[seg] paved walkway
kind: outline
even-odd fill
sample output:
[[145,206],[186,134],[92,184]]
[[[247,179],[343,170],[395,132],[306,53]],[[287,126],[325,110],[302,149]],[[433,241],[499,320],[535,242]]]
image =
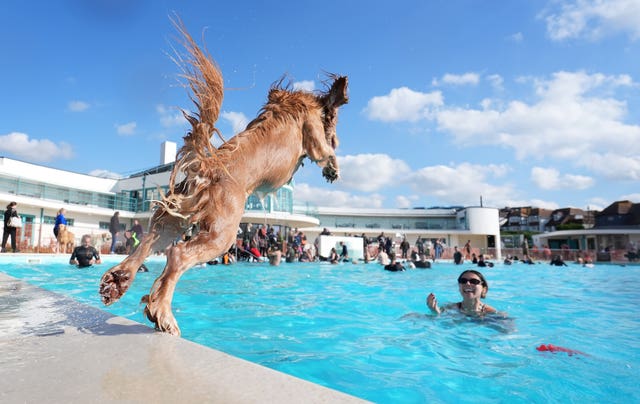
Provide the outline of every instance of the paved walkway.
[[293,403],[358,403],[363,401],[353,397],[231,356],[182,339],[156,332],[143,325],[79,303],[71,299],[30,285],[0,272],[0,403]]

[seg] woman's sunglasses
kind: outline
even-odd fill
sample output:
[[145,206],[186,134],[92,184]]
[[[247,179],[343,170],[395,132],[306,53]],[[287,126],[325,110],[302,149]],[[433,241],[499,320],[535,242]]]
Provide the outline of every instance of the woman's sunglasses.
[[462,278],[458,278],[458,283],[461,284],[465,284],[469,283],[473,285],[478,285],[482,283],[482,281],[478,279],[474,278],[468,278],[460,277]]

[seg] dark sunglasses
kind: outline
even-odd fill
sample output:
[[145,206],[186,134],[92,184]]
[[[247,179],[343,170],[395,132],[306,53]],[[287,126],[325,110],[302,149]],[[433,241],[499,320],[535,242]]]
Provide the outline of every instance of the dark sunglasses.
[[478,285],[482,283],[482,281],[478,279],[474,278],[468,278],[460,277],[462,278],[458,278],[458,283],[461,284],[471,283],[473,285]]

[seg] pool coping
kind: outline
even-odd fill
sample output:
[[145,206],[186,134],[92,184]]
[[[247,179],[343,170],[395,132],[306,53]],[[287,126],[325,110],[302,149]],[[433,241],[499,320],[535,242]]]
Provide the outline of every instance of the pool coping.
[[70,298],[38,287],[0,272],[0,401],[7,403],[22,402],[101,402],[157,403],[194,402],[254,403],[258,402],[361,403],[365,400],[271,369],[183,339],[155,331],[151,328],[136,322],[78,302]]

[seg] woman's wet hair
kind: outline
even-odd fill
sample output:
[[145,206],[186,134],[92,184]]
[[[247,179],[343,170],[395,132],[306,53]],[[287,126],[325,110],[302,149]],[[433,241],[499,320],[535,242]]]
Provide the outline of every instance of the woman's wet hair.
[[481,283],[483,287],[483,291],[481,295],[482,298],[485,298],[488,290],[489,288],[488,284],[484,276],[478,271],[472,269],[468,269],[464,271],[459,275],[458,280],[465,274],[467,273],[471,273],[479,277],[481,281]]

